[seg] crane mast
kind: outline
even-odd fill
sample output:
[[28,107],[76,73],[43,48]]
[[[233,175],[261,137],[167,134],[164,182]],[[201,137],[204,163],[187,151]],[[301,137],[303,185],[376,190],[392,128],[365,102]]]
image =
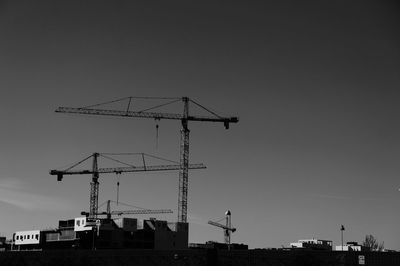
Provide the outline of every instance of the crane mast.
[[90,184],[90,217],[96,217],[96,215],[98,208],[98,203],[99,185],[98,178],[99,180],[98,164],[97,160],[99,155],[98,153],[94,153],[93,156],[92,176],[92,180]]
[[[182,127],[180,132],[181,136],[180,141],[180,158],[179,181],[178,204],[178,222],[187,222],[187,208],[189,156],[189,135],[190,131],[188,127],[188,121],[215,122],[222,122],[227,130],[230,123],[238,123],[238,117],[223,117],[208,109],[187,97],[177,98],[162,98],[140,97],[127,97],[125,98],[81,108],[63,107],[56,108],[56,112],[65,113],[92,115],[117,116],[125,117],[152,118],[157,120],[164,119],[181,120]],[[153,107],[145,110],[133,111],[129,110],[133,98],[138,99],[172,99],[171,102]],[[148,112],[150,110],[173,103],[178,101],[183,101],[183,113],[181,114],[154,112]],[[126,100],[129,99],[129,101],[127,109],[123,111],[119,110],[112,110],[93,108],[102,105]],[[199,115],[194,116],[189,114],[189,103],[194,104],[212,115],[207,116]]]
[[188,128],[188,123],[189,105],[188,98],[184,96],[183,100],[184,104],[184,109],[182,121],[181,138],[180,156],[180,160],[181,168],[179,172],[179,176],[178,203],[178,221],[186,223],[187,221],[187,205],[188,183],[188,175],[189,153],[189,134],[190,130]]

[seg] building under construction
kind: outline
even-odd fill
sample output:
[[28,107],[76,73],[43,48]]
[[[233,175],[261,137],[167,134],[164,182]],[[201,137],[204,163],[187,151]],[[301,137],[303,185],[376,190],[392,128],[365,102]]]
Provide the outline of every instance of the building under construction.
[[126,248],[163,250],[188,249],[188,223],[182,223],[178,222],[174,223],[154,219],[142,220],[135,218],[122,218],[108,219],[110,218],[92,220],[87,217],[79,217],[74,219],[60,221],[57,229],[42,230],[22,231],[16,232],[13,236],[13,250],[37,250],[60,249],[122,249]]

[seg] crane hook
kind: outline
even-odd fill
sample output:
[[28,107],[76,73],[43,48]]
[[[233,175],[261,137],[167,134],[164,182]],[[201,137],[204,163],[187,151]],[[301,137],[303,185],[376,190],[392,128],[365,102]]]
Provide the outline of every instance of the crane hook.
[[158,149],[158,145],[159,131],[159,126],[157,122],[156,127],[156,149]]
[[119,192],[120,178],[120,174],[122,174],[117,172],[116,175],[117,173],[117,198],[116,205],[118,205],[119,201]]

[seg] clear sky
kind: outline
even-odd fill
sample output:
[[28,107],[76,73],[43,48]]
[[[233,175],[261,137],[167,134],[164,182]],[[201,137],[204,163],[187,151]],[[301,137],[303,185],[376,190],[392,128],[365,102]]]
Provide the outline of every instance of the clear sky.
[[[0,188],[0,232],[10,237],[13,231],[55,227],[59,219],[76,218],[82,210],[88,210],[90,176],[68,176],[60,183],[47,171],[78,161],[93,152],[143,152],[175,160],[179,159],[179,121],[159,121],[159,136],[156,148],[156,121],[143,119],[128,119],[59,114],[53,111],[59,106],[79,107],[129,96],[189,97],[222,114],[238,115],[240,120],[226,131],[221,124],[190,122],[190,162],[207,164],[208,169],[190,171],[188,212],[190,225],[190,242],[223,241],[223,231],[208,225],[206,221],[220,219],[228,208],[232,213],[232,223],[239,230],[232,235],[232,241],[249,244],[250,248],[279,247],[300,239],[316,237],[340,243],[340,224],[346,226],[345,241],[362,241],[366,234],[372,234],[388,248],[400,250],[400,181],[399,101],[400,69],[399,6],[393,2],[376,1],[286,1],[57,1],[1,0],[0,5]],[[170,208],[176,212],[160,218],[176,221],[178,190],[178,172],[125,174],[121,176],[120,201],[145,208]],[[100,178],[100,203],[116,197],[116,176],[103,174]],[[175,112],[180,113],[183,109],[177,105]]]

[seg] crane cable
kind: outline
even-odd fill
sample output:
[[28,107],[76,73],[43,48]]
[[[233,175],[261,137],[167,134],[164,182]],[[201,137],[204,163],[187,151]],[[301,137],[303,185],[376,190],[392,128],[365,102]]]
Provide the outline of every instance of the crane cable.
[[156,150],[158,150],[158,146],[159,136],[159,126],[157,122],[156,127]]
[[122,174],[117,172],[116,174],[117,176],[117,199],[116,204],[118,207],[119,199],[119,193],[120,179],[120,174]]
[[214,222],[219,223],[226,219],[226,217],[224,217],[222,218],[214,221]]

